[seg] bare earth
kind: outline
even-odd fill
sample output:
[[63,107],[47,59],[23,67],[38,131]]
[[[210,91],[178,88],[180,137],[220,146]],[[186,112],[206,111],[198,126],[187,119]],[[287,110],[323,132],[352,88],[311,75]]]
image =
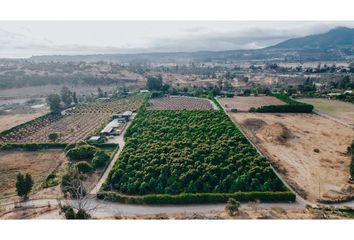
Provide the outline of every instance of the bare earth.
[[262,106],[271,105],[284,105],[285,103],[278,99],[274,97],[270,96],[266,96],[252,97],[253,96],[246,97],[240,96],[236,96],[232,98],[219,98],[218,100],[222,106],[223,106],[226,111],[230,111],[232,109],[236,109],[239,111],[246,111],[248,112],[250,108],[254,107],[257,108]]
[[336,100],[332,100],[320,98],[304,98],[299,101],[314,105],[315,109],[316,110],[329,116],[337,119],[342,122],[346,124],[351,125],[354,127],[354,104]]
[[351,157],[346,154],[348,148],[354,137],[354,131],[351,129],[329,119],[313,114],[276,114],[254,113],[231,113],[232,118],[236,121],[249,137],[270,160],[275,167],[289,184],[303,197],[311,201],[319,200],[343,201],[348,199],[353,193],[352,188],[354,185],[348,183],[349,172],[349,168]]
[[0,199],[14,196],[16,195],[15,188],[16,176],[19,172],[26,173],[30,173],[34,180],[35,184],[33,190],[35,191],[39,188],[41,184],[50,173],[66,161],[66,159],[63,150],[45,150],[41,151],[30,152],[20,151],[0,151]]
[[27,114],[22,114],[4,115],[0,115],[0,132],[9,129],[18,125],[34,119],[41,116],[45,114],[47,112],[35,112],[37,113]]

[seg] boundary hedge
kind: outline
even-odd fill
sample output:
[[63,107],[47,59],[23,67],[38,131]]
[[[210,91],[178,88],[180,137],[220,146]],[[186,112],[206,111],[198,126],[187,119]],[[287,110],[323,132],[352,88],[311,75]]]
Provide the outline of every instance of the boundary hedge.
[[257,201],[258,200],[261,202],[294,202],[296,199],[296,195],[290,191],[284,192],[247,192],[225,193],[184,193],[176,195],[164,194],[135,195],[127,195],[116,192],[110,191],[100,191],[97,195],[98,199],[115,202],[137,204],[185,204],[208,203],[226,203],[229,198],[233,198],[238,201],[243,202]]
[[4,144],[0,144],[0,150],[11,150],[18,149],[22,150],[33,151],[42,149],[61,148],[65,148],[67,145],[67,143],[2,143]]
[[273,96],[286,103],[288,104],[283,105],[268,105],[256,108],[250,108],[249,112],[251,112],[268,113],[266,112],[274,113],[278,112],[279,113],[311,113],[313,110],[314,106],[312,105],[296,101],[296,100],[289,98],[289,96],[285,94],[279,93],[278,94],[274,94]]

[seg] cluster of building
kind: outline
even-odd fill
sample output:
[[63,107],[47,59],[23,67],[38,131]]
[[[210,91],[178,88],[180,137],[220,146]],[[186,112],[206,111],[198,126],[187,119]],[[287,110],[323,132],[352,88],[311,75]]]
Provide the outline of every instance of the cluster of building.
[[94,142],[100,142],[104,141],[104,136],[114,136],[119,135],[122,133],[126,126],[128,121],[130,120],[132,116],[132,112],[131,111],[127,111],[121,114],[113,114],[112,117],[112,121],[111,121],[101,130],[100,135],[101,136],[92,136],[89,140],[89,141]]

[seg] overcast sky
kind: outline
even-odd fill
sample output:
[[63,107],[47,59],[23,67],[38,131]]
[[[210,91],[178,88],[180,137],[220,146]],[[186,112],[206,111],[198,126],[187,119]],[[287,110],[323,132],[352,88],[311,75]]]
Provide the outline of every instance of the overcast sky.
[[166,52],[175,51],[223,50],[264,48],[290,38],[325,32],[334,27],[341,26],[354,27],[354,22],[241,22],[237,21],[231,22],[192,22],[188,21],[168,22],[164,21],[154,22],[142,22],[138,21],[130,22],[125,21],[115,22],[96,21],[92,22],[73,22],[69,21],[53,22],[46,21],[38,22],[8,22],[2,21],[0,25],[0,58],[17,57],[29,57],[33,55],[64,54],[74,55],[79,54],[110,53]]

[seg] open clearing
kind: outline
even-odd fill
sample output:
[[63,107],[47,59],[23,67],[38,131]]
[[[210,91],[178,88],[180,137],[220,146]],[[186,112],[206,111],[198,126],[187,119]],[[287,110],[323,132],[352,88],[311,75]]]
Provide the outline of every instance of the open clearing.
[[59,134],[59,138],[55,142],[73,143],[84,139],[93,134],[104,124],[109,120],[112,114],[117,113],[121,113],[128,110],[133,111],[137,109],[141,104],[144,98],[144,94],[127,98],[101,101],[79,105],[74,109],[68,111],[63,115],[56,115],[50,114],[34,120],[18,128],[13,129],[5,134],[0,135],[0,142],[31,143],[29,142],[42,143],[51,142],[48,137],[49,134],[54,133]]
[[348,184],[350,156],[346,154],[347,149],[354,137],[354,131],[336,122],[314,114],[276,114],[254,113],[232,113],[231,116],[240,126],[265,155],[269,157],[273,164],[291,186],[303,197],[312,201],[319,199],[326,200],[345,200],[351,194],[353,194],[352,185]]
[[150,99],[149,104],[150,102],[149,110],[207,110],[216,109],[216,107],[210,100],[206,99],[190,97],[169,96],[169,97],[156,98]]
[[16,175],[20,172],[26,173],[30,173],[34,180],[35,184],[33,189],[35,190],[39,188],[41,184],[46,178],[50,173],[66,161],[66,158],[64,154],[63,150],[45,150],[41,151],[32,152],[20,151],[0,151],[0,199],[15,196],[16,194],[15,184],[16,180]]
[[301,99],[298,99],[302,102],[314,105],[315,109],[321,113],[323,113],[340,121],[346,124],[351,125],[354,127],[354,104],[340,101],[336,100],[332,100],[320,98],[305,98]]
[[37,113],[27,114],[18,114],[4,115],[0,115],[0,132],[9,129],[18,125],[34,119],[41,116],[45,114],[45,112],[35,112]]
[[256,108],[268,105],[284,105],[285,103],[275,97],[270,96],[266,96],[252,97],[253,96],[246,97],[240,96],[236,96],[232,98],[218,98],[218,100],[223,107],[226,111],[230,111],[232,109],[236,109],[243,112],[245,111],[248,112],[250,108],[254,107],[255,108]]

